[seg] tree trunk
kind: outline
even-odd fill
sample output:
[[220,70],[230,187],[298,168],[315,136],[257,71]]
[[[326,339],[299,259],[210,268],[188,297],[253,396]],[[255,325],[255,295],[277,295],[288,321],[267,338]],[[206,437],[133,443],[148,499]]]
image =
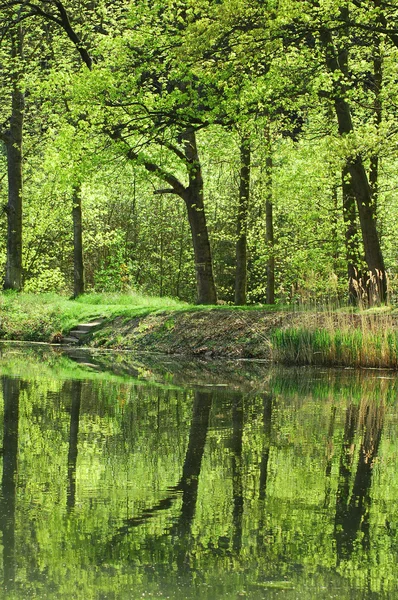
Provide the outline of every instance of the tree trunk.
[[[382,98],[381,94],[383,82],[383,63],[380,45],[380,34],[375,32],[373,38],[373,90],[374,94],[373,111],[374,115],[373,116],[375,127],[379,130],[382,120]],[[370,158],[369,180],[371,189],[375,219],[377,216],[378,197],[379,189],[378,183],[379,169],[379,156],[376,151]],[[380,0],[375,0],[375,6],[380,8]]]
[[357,305],[361,294],[362,276],[360,264],[359,234],[358,233],[355,197],[351,184],[351,178],[347,168],[345,167],[342,172],[343,209],[343,217],[345,225],[345,238],[347,265],[349,305]]
[[211,251],[203,200],[203,181],[196,143],[195,133],[192,130],[184,133],[181,137],[185,144],[185,155],[188,162],[189,180],[189,184],[182,194],[187,208],[190,227],[192,236],[195,264],[197,288],[197,300],[198,304],[216,304],[217,300],[216,290],[213,273]]
[[275,268],[274,245],[273,211],[272,184],[272,172],[273,164],[270,145],[270,142],[268,145],[268,153],[266,159],[266,243],[268,255],[267,264],[267,278],[266,299],[266,303],[271,305],[275,304]]
[[250,141],[248,137],[244,136],[241,141],[240,156],[241,165],[240,174],[239,203],[237,217],[236,265],[235,288],[235,305],[245,305],[247,301],[247,228],[248,208],[250,189],[250,166],[251,154]]
[[[188,186],[184,186],[178,178],[157,164],[147,160],[142,161],[147,172],[153,173],[159,178],[170,185],[172,189],[158,190],[154,194],[170,193],[178,195],[185,203],[187,209],[193,244],[197,289],[197,304],[215,304],[217,300],[216,290],[213,273],[211,250],[204,208],[203,193],[203,181],[200,162],[197,148],[195,132],[192,127],[177,135],[178,144],[183,144],[183,151],[178,147],[166,144],[167,148],[174,152],[180,161],[183,161],[188,173]],[[134,149],[130,148],[126,156],[135,161],[139,158]],[[114,139],[119,139],[117,135]]]
[[85,289],[84,286],[84,273],[83,252],[82,229],[82,215],[81,192],[80,187],[74,187],[73,192],[73,206],[72,211],[73,223],[74,273],[74,298],[84,294]]
[[[8,223],[7,230],[7,247],[6,270],[4,284],[4,289],[21,290],[22,286],[22,167],[22,151],[24,108],[24,95],[20,87],[20,78],[19,73],[13,73],[12,106],[9,129],[2,137],[5,143],[7,156],[8,190],[7,219]],[[20,26],[12,39],[12,58],[23,58],[23,34]]]
[[[387,292],[386,274],[383,257],[377,233],[375,217],[373,209],[371,190],[361,156],[359,154],[347,160],[345,168],[351,179],[351,187],[357,204],[366,260],[370,276],[369,297],[372,303],[385,301]],[[326,63],[330,71],[342,76],[334,79],[334,103],[338,124],[338,129],[341,136],[351,133],[353,129],[350,107],[345,98],[346,87],[343,80],[349,75],[347,47],[335,48],[331,33],[327,30],[323,30],[321,34],[321,40],[325,50]],[[349,16],[346,9],[342,8],[340,12],[343,19],[349,22]]]
[[369,272],[369,287],[368,294],[370,303],[375,304],[385,301],[387,296],[387,282],[385,266],[376,227],[376,221],[375,221],[370,188],[363,163],[359,154],[349,166],[349,170],[352,178],[353,187],[356,195],[359,216],[365,253],[365,258]]

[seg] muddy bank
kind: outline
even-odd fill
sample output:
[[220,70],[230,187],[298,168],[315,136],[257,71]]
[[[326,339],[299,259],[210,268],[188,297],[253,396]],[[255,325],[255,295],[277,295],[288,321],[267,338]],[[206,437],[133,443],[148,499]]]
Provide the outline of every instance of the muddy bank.
[[189,356],[245,358],[271,359],[270,335],[275,329],[298,323],[297,315],[290,313],[258,311],[215,310],[200,310],[157,313],[131,319],[120,317],[105,322],[91,335],[84,340],[84,345],[116,349],[153,352],[165,354],[179,354]]
[[[240,359],[244,358],[268,360],[290,364],[320,364],[341,366],[398,367],[398,323],[396,314],[372,313],[307,312],[225,309],[197,309],[186,311],[170,311],[132,318],[118,317],[104,322],[92,334],[85,336],[81,343],[86,346],[166,354],[182,355],[187,357],[222,358]],[[291,339],[282,339],[278,332],[290,332]]]

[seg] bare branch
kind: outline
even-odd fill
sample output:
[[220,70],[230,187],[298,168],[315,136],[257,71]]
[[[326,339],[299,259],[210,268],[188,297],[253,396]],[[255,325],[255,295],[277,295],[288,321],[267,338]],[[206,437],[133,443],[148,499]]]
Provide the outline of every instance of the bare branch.
[[161,189],[157,190],[154,190],[153,193],[154,195],[171,194],[176,194],[176,191],[173,189]]

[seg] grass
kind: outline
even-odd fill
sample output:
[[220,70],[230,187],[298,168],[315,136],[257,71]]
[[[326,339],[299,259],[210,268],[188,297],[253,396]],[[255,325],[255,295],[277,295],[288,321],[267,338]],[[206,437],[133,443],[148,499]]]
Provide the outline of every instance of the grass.
[[391,312],[370,310],[359,313],[331,313],[306,315],[303,325],[277,329],[271,335],[271,341],[273,360],[284,364],[340,366],[384,368],[398,369],[398,332],[394,316]]
[[[271,348],[273,362],[298,365],[357,366],[398,369],[398,315],[385,308],[358,311],[342,310],[327,310],[289,311],[267,306],[236,307],[218,306],[198,307],[169,298],[150,297],[138,293],[120,294],[87,294],[75,300],[55,294],[5,293],[0,294],[0,339],[50,342],[58,334],[66,334],[78,324],[101,317],[106,320],[98,333],[106,347],[135,347],[136,332],[146,334],[151,351],[169,352],[171,335],[174,347],[188,354],[196,348],[204,348],[210,352],[215,342],[218,357],[226,354],[239,345],[240,356],[270,356],[264,350]],[[210,311],[211,318],[206,318],[207,329],[194,321],[198,311]],[[151,314],[156,314],[160,317],[150,322],[143,319],[130,328],[130,322],[138,317],[143,318]],[[225,310],[230,310],[231,320],[227,319],[228,330],[226,330]],[[182,312],[187,316],[181,321]],[[196,311],[190,319],[189,313]],[[177,325],[183,321],[183,328]],[[243,309],[248,318],[243,316]],[[112,320],[121,317],[117,322]]]
[[37,294],[5,292],[0,295],[0,338],[8,340],[50,341],[58,333],[65,334],[79,323],[101,317],[107,319],[111,319],[117,316],[124,316],[131,319],[138,316],[144,316],[152,312],[168,310],[187,309],[189,305],[170,298],[161,298],[151,297],[136,293],[126,294],[87,294],[75,300],[53,293]]

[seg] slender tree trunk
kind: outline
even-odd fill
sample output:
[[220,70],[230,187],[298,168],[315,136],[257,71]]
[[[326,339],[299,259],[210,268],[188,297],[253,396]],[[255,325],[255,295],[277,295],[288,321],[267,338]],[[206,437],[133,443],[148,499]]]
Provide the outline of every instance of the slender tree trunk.
[[73,224],[74,258],[74,298],[84,294],[85,289],[84,280],[83,245],[82,236],[82,214],[81,191],[80,187],[75,186],[73,190],[73,206],[72,210]]
[[18,441],[19,407],[20,381],[7,377],[3,377],[4,419],[3,446],[3,461],[1,513],[1,521],[3,553],[3,569],[4,583],[5,587],[9,589],[14,586],[16,570],[15,541],[15,520],[16,498],[16,483],[18,459]]
[[[383,82],[383,64],[380,46],[380,34],[375,32],[373,38],[373,89],[374,95],[373,110],[374,114],[373,116],[375,125],[378,131],[382,121],[382,99],[381,94]],[[375,218],[377,218],[377,212],[379,188],[378,182],[379,172],[379,156],[376,151],[370,158],[369,180],[371,189]],[[380,0],[375,0],[374,3],[376,7],[380,7]]]
[[[382,77],[381,68],[381,60],[379,56],[375,56],[374,61],[375,68],[374,69],[375,93],[376,95],[374,103],[374,118],[377,129],[381,124],[382,109],[380,97],[381,81]],[[377,216],[377,212],[379,188],[378,182],[379,170],[379,155],[375,152],[370,159],[369,179],[372,197],[374,214]]]
[[272,174],[273,164],[270,144],[269,140],[268,149],[268,153],[266,159],[266,243],[268,255],[267,264],[267,278],[266,299],[266,303],[271,305],[275,304],[275,267],[274,244],[273,208],[272,179]]
[[[25,104],[24,95],[21,89],[20,74],[14,73],[12,86],[12,110],[8,130],[1,136],[6,146],[8,183],[7,226],[7,247],[6,270],[4,284],[4,289],[21,290],[22,286],[22,188],[23,184],[22,171],[22,149],[24,112]],[[12,36],[12,54],[13,58],[23,59],[23,33],[20,25],[17,30]]]
[[[348,159],[345,168],[351,179],[351,188],[356,200],[364,247],[366,261],[370,277],[370,285],[369,296],[372,303],[379,301],[384,302],[386,299],[387,287],[385,266],[376,227],[376,222],[373,207],[371,190],[361,155],[357,155]],[[347,135],[353,131],[353,126],[350,107],[345,98],[345,86],[344,79],[348,77],[348,55],[346,46],[338,49],[334,45],[331,33],[326,29],[321,34],[321,40],[325,50],[326,62],[330,71],[340,76],[334,80],[334,103],[338,124],[338,129],[341,136]],[[347,10],[342,8],[340,12],[343,19],[349,22],[349,16]]]
[[179,298],[180,296],[180,290],[181,276],[183,260],[184,240],[184,224],[185,224],[183,220],[181,220],[179,247],[178,263],[176,283],[175,292],[176,297]]
[[250,140],[248,136],[243,136],[240,149],[240,160],[241,164],[240,173],[239,205],[238,204],[237,224],[236,261],[235,292],[235,305],[245,305],[247,301],[247,230],[248,208],[250,189],[250,167],[251,155]]
[[216,290],[213,273],[211,250],[204,208],[203,193],[203,179],[197,149],[195,133],[192,131],[187,131],[181,136],[185,144],[185,155],[187,159],[189,168],[189,186],[184,190],[183,196],[187,209],[192,238],[194,254],[197,286],[197,300],[198,304],[216,304],[217,300]]

